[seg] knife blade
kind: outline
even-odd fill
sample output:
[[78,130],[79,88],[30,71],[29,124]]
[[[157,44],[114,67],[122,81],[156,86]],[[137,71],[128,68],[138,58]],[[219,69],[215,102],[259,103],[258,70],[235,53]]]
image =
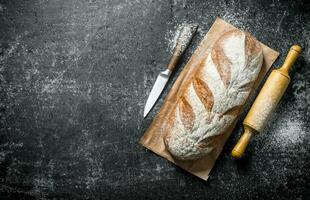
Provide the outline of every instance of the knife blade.
[[144,110],[144,117],[146,117],[149,112],[155,104],[163,90],[164,90],[165,86],[168,81],[171,74],[176,66],[178,61],[190,42],[194,34],[196,33],[198,26],[197,24],[185,24],[182,28],[179,34],[178,38],[168,65],[166,69],[164,71],[160,72],[155,82],[147,100],[146,103]]

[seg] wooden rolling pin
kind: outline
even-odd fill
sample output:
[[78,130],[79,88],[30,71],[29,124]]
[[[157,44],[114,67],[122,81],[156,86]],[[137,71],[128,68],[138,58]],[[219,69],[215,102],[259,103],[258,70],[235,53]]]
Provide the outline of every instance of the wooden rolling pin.
[[301,46],[295,45],[290,48],[290,50],[281,68],[273,70],[263,86],[243,122],[244,130],[243,134],[233,149],[231,154],[235,158],[240,158],[243,154],[252,136],[262,131],[265,126],[271,115],[275,109],[288,86],[290,81],[289,71],[292,66],[300,53],[301,53]]

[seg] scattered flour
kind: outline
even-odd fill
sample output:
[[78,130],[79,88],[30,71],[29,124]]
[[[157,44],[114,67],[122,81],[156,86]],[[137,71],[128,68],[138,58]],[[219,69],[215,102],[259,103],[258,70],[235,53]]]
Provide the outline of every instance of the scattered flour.
[[223,20],[224,20],[232,24],[237,27],[242,28],[245,26],[244,21],[246,20],[240,19],[241,14],[240,16],[240,14],[233,11],[229,11],[231,12],[227,12],[221,16]]
[[266,128],[261,134],[268,134],[267,138],[268,140],[266,143],[266,148],[275,148],[280,149],[284,151],[291,149],[293,149],[298,146],[302,144],[306,136],[306,130],[305,123],[300,112],[293,111],[291,112],[286,112],[283,114],[280,113],[281,116],[274,115],[273,119],[268,122],[269,124]]
[[179,35],[177,39],[176,45],[179,45],[180,47],[180,51],[179,49],[178,53],[180,56],[184,51],[190,42],[193,36],[197,29],[198,25],[196,24],[185,24],[179,33]]
[[275,142],[276,142],[282,146],[284,146],[286,147],[292,144],[297,144],[301,143],[305,135],[305,131],[303,127],[301,122],[297,120],[289,120],[278,129],[277,134],[278,137],[275,138]]
[[[261,109],[253,109],[252,112],[255,117],[255,128],[260,132],[263,130],[266,125],[266,124],[268,121],[272,116],[272,114],[276,107],[276,103],[270,98],[271,99],[265,99],[265,100],[263,104],[265,105],[261,106]],[[256,101],[257,103],[261,101]]]
[[177,44],[181,45],[180,46],[180,50],[179,52],[180,54],[185,50],[193,36],[196,31],[198,26],[197,24],[192,24],[184,23],[176,27],[174,27],[174,30],[169,31],[166,35],[166,40],[168,40],[168,47],[171,54]]

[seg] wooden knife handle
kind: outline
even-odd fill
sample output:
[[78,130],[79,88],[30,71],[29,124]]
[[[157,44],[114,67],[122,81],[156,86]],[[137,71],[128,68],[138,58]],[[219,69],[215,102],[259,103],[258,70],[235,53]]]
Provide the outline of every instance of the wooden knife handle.
[[177,64],[181,56],[182,52],[180,54],[180,51],[176,49],[179,48],[179,49],[181,48],[177,45],[174,50],[174,52],[170,59],[169,63],[167,67],[171,72],[173,71]]
[[198,26],[197,24],[186,24],[181,31],[177,40],[176,45],[174,49],[168,65],[167,68],[172,72],[176,66],[181,56],[187,47],[191,40],[194,34],[196,33]]

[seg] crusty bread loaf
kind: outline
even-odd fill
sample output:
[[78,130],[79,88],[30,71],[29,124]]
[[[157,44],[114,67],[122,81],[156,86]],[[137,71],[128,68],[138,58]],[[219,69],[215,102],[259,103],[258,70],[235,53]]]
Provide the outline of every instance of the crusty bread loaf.
[[216,137],[225,132],[238,116],[247,98],[260,71],[263,59],[262,48],[258,41],[247,33],[237,30],[224,33],[215,43],[210,53],[200,65],[190,81],[181,88],[184,93],[179,99],[175,107],[168,117],[168,124],[166,134],[164,138],[166,146],[170,153],[176,158],[182,160],[191,160],[200,158],[213,150],[216,145]]

